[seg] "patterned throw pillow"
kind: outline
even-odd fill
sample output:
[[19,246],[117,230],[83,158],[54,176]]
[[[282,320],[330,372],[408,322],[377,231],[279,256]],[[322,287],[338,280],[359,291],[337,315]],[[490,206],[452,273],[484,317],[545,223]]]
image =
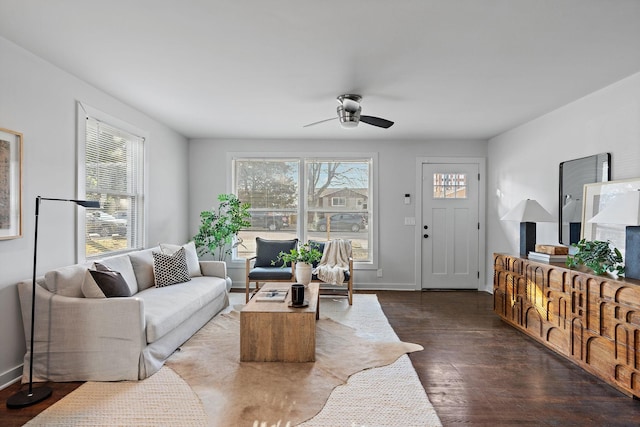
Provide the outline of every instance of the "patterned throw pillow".
[[186,282],[191,280],[186,259],[185,249],[182,248],[171,255],[163,254],[164,253],[153,252],[153,267],[155,279],[155,287],[161,287],[168,286],[173,284]]

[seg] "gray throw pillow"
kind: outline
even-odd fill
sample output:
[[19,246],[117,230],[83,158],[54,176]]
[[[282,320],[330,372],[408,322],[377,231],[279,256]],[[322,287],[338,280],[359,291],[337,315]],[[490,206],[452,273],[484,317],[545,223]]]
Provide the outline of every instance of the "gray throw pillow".
[[82,287],[82,291],[85,297],[93,298],[131,297],[131,292],[127,283],[120,273],[116,271],[112,271],[100,264],[96,263],[96,270],[88,269]]

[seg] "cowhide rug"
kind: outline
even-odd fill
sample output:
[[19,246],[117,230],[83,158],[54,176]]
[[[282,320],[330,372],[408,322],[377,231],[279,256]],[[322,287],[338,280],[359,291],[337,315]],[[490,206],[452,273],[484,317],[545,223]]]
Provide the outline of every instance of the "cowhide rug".
[[329,319],[318,319],[316,337],[316,362],[309,363],[239,362],[239,312],[233,311],[227,314],[220,314],[199,331],[167,360],[166,364],[185,380],[200,398],[206,411],[212,426],[279,426],[296,425],[316,415],[322,408],[332,390],[337,386],[345,383],[351,375],[363,370],[390,364],[403,354],[424,349],[420,345],[400,342],[376,342],[357,336],[354,329]]

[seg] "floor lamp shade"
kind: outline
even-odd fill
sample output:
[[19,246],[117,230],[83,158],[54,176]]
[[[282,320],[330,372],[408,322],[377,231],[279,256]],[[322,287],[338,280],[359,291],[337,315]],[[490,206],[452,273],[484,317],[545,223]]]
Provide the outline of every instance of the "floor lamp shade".
[[614,198],[608,203],[606,207],[587,222],[594,223],[618,224],[626,225],[625,242],[625,277],[635,279],[640,279],[640,190],[636,190],[623,193]]
[[29,382],[28,389],[16,393],[8,398],[6,404],[8,408],[21,408],[33,405],[49,397],[52,393],[52,389],[45,386],[33,387],[33,368],[34,346],[35,316],[35,302],[36,280],[37,258],[38,230],[38,223],[40,206],[41,200],[58,201],[72,202],[80,206],[87,208],[100,208],[99,201],[91,201],[71,199],[45,198],[38,196],[36,197],[35,214],[34,245],[33,263],[32,286],[31,316],[30,335]]
[[536,222],[554,222],[553,216],[540,205],[537,201],[530,199],[525,199],[520,202],[502,217],[501,220],[510,221],[515,221],[520,222],[520,256],[526,256],[530,252],[535,251],[536,237]]

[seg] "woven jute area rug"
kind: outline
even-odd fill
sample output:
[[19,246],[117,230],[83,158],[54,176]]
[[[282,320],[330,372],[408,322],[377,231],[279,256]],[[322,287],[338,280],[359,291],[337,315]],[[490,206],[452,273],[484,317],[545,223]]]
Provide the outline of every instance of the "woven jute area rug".
[[232,306],[199,331],[172,356],[158,373],[143,381],[108,383],[88,382],[31,421],[28,425],[67,426],[116,426],[254,426],[258,427],[302,425],[307,426],[441,426],[440,422],[408,358],[405,353],[422,349],[419,345],[400,342],[384,316],[375,295],[355,294],[354,306],[349,306],[344,299],[322,299],[317,330],[316,363],[239,363],[239,317],[237,313],[243,294],[231,294]]

